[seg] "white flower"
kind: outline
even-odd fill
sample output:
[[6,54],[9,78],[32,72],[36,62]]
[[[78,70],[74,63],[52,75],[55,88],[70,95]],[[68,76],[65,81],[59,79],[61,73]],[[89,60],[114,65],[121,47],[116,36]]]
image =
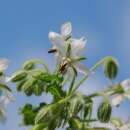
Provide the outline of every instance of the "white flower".
[[95,126],[99,128],[106,128],[112,130],[130,130],[130,122],[128,121],[129,122],[125,122],[117,118],[115,119],[111,119],[111,121],[107,123],[95,122],[97,123],[92,123],[92,126],[95,127]]
[[7,69],[9,62],[8,60],[3,58],[4,59],[0,59],[0,71],[3,71]]
[[[70,71],[70,68],[73,67],[78,71],[84,74],[88,73],[88,70],[84,65],[80,64],[81,53],[85,47],[86,41],[84,38],[76,39],[72,38],[71,35],[72,31],[72,27],[70,22],[66,22],[68,23],[63,24],[61,28],[61,34],[60,34],[53,32],[49,32],[49,38],[53,45],[53,47],[51,51],[49,52],[55,52],[56,59],[58,64],[62,66],[63,64],[63,67],[67,68],[67,71]],[[68,46],[70,45],[71,50],[68,50]]]
[[118,106],[119,105],[126,99],[130,99],[130,79],[129,79],[122,81],[119,85],[121,88],[122,86],[123,92],[122,93],[116,94],[116,96],[112,99],[112,103],[114,106]]
[[14,99],[10,91],[10,90],[6,85],[10,78],[5,76],[3,73],[3,71],[5,71],[7,69],[9,62],[7,59],[0,59],[0,73],[1,71],[0,80],[0,89],[1,93],[0,98],[0,119],[1,121],[5,121],[6,117],[6,115],[5,110],[10,101],[14,100]]
[[[1,58],[0,61],[0,73],[4,73],[2,72],[4,71],[8,68],[9,62],[10,61],[4,58]],[[9,82],[10,78],[11,77],[6,77],[5,75],[1,74],[0,77],[0,83],[4,84],[8,82]]]
[[129,121],[125,122],[119,119],[113,119],[110,123],[109,122],[110,126],[114,128],[114,130],[130,130],[130,122]]
[[4,122],[6,119],[6,108],[8,104],[12,101],[14,101],[14,99],[11,93],[10,92],[6,92],[4,95],[0,96],[0,120]]

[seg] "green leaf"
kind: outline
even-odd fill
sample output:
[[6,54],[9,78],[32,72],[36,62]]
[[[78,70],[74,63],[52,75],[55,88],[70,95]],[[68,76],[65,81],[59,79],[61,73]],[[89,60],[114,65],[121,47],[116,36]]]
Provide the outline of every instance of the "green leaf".
[[61,94],[59,90],[57,89],[59,88],[53,87],[49,87],[48,89],[47,87],[47,92],[49,92],[53,95],[59,98],[61,98]]
[[78,62],[88,59],[85,57],[81,57],[73,59],[74,61]]
[[33,108],[31,104],[27,104],[21,109],[21,113],[23,116],[23,124],[26,125],[33,125],[34,124],[34,120],[36,115],[36,112],[33,111]]

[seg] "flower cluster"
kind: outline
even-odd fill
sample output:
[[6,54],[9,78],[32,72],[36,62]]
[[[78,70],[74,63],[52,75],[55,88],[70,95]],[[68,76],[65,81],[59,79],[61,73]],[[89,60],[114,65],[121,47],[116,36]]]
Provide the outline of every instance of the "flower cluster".
[[[8,66],[8,60],[4,59],[0,59],[0,90],[1,94],[0,99],[0,119],[5,120],[5,109],[7,104],[14,99],[11,93],[11,89],[7,86],[9,82],[15,83],[18,92],[23,92],[26,96],[30,96],[34,95],[36,96],[40,96],[44,93],[50,93],[52,97],[52,101],[50,103],[46,103],[46,100],[38,104],[40,105],[34,106],[31,104],[26,104],[20,108],[20,114],[23,116],[22,125],[28,126],[32,126],[31,130],[54,130],[58,129],[75,130],[130,130],[130,123],[121,120],[121,119],[113,117],[112,114],[113,107],[119,107],[125,99],[130,99],[130,79],[124,80],[118,83],[114,83],[114,79],[117,77],[118,73],[119,67],[118,63],[116,59],[110,56],[105,57],[99,61],[90,68],[88,68],[80,62],[86,59],[82,53],[85,47],[87,40],[83,37],[78,39],[73,37],[72,32],[72,26],[69,21],[61,26],[60,34],[55,32],[50,31],[48,37],[52,44],[52,48],[48,50],[48,53],[52,53],[56,60],[56,64],[55,71],[51,72],[46,64],[42,60],[36,59],[32,59],[25,62],[19,70],[15,72],[9,77],[5,76],[4,72]],[[79,92],[78,89],[100,66],[103,66],[104,72],[104,76],[111,81],[113,81],[111,85],[107,85],[106,89],[102,91],[90,94],[86,93]],[[95,108],[94,107],[95,101],[94,99],[99,97],[102,99],[98,107],[96,116],[94,113]],[[80,72],[82,75],[79,76]]]
[[7,106],[10,102],[14,100],[13,96],[12,96],[10,88],[8,88],[7,83],[8,83],[10,78],[5,76],[4,73],[5,70],[7,69],[9,61],[6,59],[0,59],[0,94],[1,92],[0,97],[0,119],[1,121],[5,121],[6,119],[6,115],[5,110]]

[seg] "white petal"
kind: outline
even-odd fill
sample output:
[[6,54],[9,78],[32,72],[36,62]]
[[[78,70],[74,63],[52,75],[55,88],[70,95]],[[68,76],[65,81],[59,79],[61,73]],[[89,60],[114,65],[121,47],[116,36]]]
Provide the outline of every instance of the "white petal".
[[14,101],[14,99],[13,95],[9,92],[4,95],[0,97],[0,105],[4,107],[4,108],[12,101]]
[[120,127],[120,130],[130,130],[130,127],[126,126],[128,125],[122,125],[124,126]]
[[121,86],[123,87],[125,91],[128,91],[126,90],[130,88],[130,79],[127,79],[121,82]]
[[5,77],[5,83],[7,83],[11,81],[12,77]]
[[98,127],[102,128],[102,127],[111,129],[112,130],[114,129],[115,130],[114,128],[116,127],[112,124],[110,123],[105,124],[107,123],[94,122],[96,123],[92,123],[92,126],[95,127],[95,126]]
[[84,51],[82,50],[84,49],[86,44],[86,40],[83,38],[79,39],[72,39],[71,48],[72,46],[72,51],[73,55],[80,55],[78,54],[82,52],[80,51]]
[[124,95],[125,97],[129,99],[130,99],[130,89],[128,90],[124,93]]
[[113,106],[117,106],[121,104],[121,103],[124,99],[125,98],[124,95],[119,95],[115,97],[112,99],[112,104]]
[[56,52],[58,53],[55,53],[56,64],[59,65],[61,63],[62,59],[63,55],[62,57],[62,53],[61,55],[60,52]]
[[9,60],[5,59],[0,59],[0,71],[6,70],[8,66],[9,62]]
[[62,55],[65,55],[65,43],[63,37],[57,33],[53,32],[49,32],[49,38],[52,43],[58,50]]
[[[69,81],[70,81],[73,76],[73,72],[72,68],[68,67],[70,68],[67,68],[67,70],[65,74],[65,77],[64,78]],[[71,78],[70,79],[70,77],[71,77]]]
[[70,22],[68,22],[64,24],[61,26],[61,35],[64,35],[62,36],[67,37],[71,35],[72,30],[72,26]]
[[0,79],[0,83],[2,84],[6,84],[5,80],[5,76],[1,76]]
[[84,65],[79,63],[75,63],[74,65],[77,71],[81,73],[85,74],[89,73],[89,69],[87,69]]
[[12,77],[8,77],[2,76],[0,78],[0,83],[5,84],[9,82],[10,82],[11,78]]

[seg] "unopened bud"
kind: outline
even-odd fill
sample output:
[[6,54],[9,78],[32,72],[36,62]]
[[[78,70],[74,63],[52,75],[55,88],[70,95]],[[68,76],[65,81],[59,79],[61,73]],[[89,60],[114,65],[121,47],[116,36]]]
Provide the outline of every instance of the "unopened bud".
[[117,76],[118,72],[118,64],[116,60],[112,59],[107,61],[104,63],[104,70],[105,76],[112,80],[113,79]]
[[110,121],[112,109],[111,104],[107,102],[102,102],[99,107],[98,110],[98,114],[97,112],[98,119],[102,122],[106,123]]

